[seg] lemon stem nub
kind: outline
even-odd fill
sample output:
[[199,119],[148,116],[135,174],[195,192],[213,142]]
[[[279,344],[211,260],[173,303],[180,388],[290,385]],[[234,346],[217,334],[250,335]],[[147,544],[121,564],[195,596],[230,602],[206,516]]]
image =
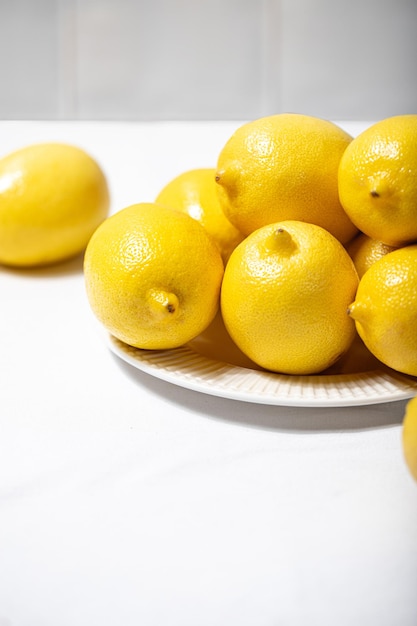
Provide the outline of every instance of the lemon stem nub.
[[153,314],[157,318],[162,319],[173,319],[178,314],[179,308],[179,301],[176,295],[164,290],[152,289],[149,290],[147,299]]
[[222,182],[222,178],[224,175],[224,171],[222,170],[220,170],[216,172],[215,177],[215,182],[220,184]]
[[357,306],[356,302],[352,302],[348,307],[347,310],[347,315],[353,319],[355,319],[356,311],[357,310]]
[[347,307],[347,315],[354,320],[360,323],[365,322],[368,317],[368,308],[363,306],[361,302],[356,301]]
[[386,198],[392,195],[392,190],[390,189],[389,182],[382,174],[377,174],[369,178],[368,188],[370,197],[376,199],[382,197]]
[[286,254],[290,255],[297,249],[297,245],[295,241],[289,232],[283,228],[279,227],[267,238],[266,243],[267,248],[271,252],[278,252],[282,254]]

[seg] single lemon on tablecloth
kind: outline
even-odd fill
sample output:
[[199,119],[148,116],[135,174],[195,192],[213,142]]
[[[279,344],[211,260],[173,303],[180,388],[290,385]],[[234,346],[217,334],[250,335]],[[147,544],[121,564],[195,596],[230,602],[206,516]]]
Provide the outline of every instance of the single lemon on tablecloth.
[[402,443],[405,460],[413,478],[417,481],[417,396],[407,402],[402,429]]
[[247,237],[233,252],[225,269],[221,295],[221,307],[224,323],[231,337],[241,351],[260,366],[269,370],[290,374],[311,374],[320,372],[329,367],[348,351],[356,335],[354,323],[347,314],[347,308],[356,292],[358,277],[353,262],[340,242],[327,231],[316,225],[295,221],[284,221],[260,228]]
[[401,115],[384,119],[374,124],[356,137],[347,148],[341,159],[339,170],[339,193],[341,202],[346,212],[358,228],[370,237],[395,247],[399,247],[417,241],[417,115]]
[[313,223],[325,228],[344,244],[356,234],[357,230],[345,213],[339,201],[337,173],[341,156],[353,138],[334,123],[314,117],[298,114],[278,114],[258,119],[240,126],[229,139],[219,154],[216,175],[220,202],[227,218],[246,236],[264,225],[284,220],[296,220]]
[[98,319],[111,334],[125,343],[136,347],[150,349],[167,349],[180,346],[196,336],[206,328],[214,318],[218,309],[221,283],[223,275],[223,263],[217,247],[202,226],[188,215],[153,203],[142,203],[127,207],[110,217],[98,227],[88,244],[85,256],[84,270],[87,295],[93,311]]
[[84,251],[90,237],[99,224],[107,217],[109,208],[109,191],[105,175],[96,161],[83,150],[75,146],[59,143],[31,144],[0,159],[0,263],[13,266],[37,266],[59,262]]
[[156,198],[156,202],[165,206],[187,213],[202,224],[218,246],[224,262],[226,263],[232,251],[244,237],[230,222],[226,217],[220,205],[217,193],[217,186],[215,180],[215,168],[200,168],[186,171],[171,180],[165,185]]
[[349,308],[349,314],[355,321],[358,333],[368,348],[381,362],[395,370],[410,375],[417,376],[417,244],[392,251],[375,262],[361,278],[355,299]]
[[363,233],[361,233],[351,241],[346,247],[346,248],[354,263],[360,279],[368,268],[380,258],[393,251],[398,248],[382,243],[384,242],[373,239]]

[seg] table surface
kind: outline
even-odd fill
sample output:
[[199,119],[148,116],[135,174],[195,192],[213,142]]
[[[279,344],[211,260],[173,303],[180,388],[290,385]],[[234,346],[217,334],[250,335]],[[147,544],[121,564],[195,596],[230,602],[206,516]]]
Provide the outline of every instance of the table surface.
[[[262,405],[201,394],[157,379],[130,366],[109,351],[85,297],[81,257],[57,267],[30,271],[1,268],[0,534],[0,626],[293,626],[318,625],[415,626],[417,622],[417,487],[406,469],[401,448],[401,425],[406,401],[357,407],[305,408]],[[151,201],[170,178],[191,167],[214,167],[221,147],[241,122],[198,123],[0,122],[1,153],[43,141],[67,141],[85,148],[101,163],[110,183],[113,213],[134,202]],[[368,124],[340,122],[353,135]]]

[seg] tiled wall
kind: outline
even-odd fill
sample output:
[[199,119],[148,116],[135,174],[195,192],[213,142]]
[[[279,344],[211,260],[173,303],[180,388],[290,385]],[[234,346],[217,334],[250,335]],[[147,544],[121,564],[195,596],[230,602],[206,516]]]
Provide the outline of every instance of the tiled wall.
[[401,113],[417,112],[417,0],[0,0],[0,119],[107,119],[118,120],[191,119],[249,119],[276,112],[295,111],[337,120],[371,120]]

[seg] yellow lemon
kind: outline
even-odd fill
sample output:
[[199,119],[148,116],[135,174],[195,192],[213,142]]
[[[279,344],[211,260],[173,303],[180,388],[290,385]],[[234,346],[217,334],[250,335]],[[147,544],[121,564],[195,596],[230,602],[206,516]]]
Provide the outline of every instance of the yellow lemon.
[[417,377],[417,244],[392,251],[375,262],[361,278],[355,299],[349,308],[349,314],[355,321],[358,333],[370,351],[383,363],[392,369]]
[[332,122],[300,114],[278,114],[261,118],[245,124],[238,128],[225,144],[218,157],[216,177],[220,202],[227,218],[246,236],[264,225],[284,220],[294,220],[314,223],[325,228],[344,244],[356,234],[357,230],[345,213],[339,201],[337,173],[341,156],[353,138]]
[[125,343],[139,348],[152,349],[167,349],[177,347],[189,341],[205,329],[213,320],[218,309],[221,283],[223,275],[223,263],[217,247],[201,225],[186,214],[151,203],[140,203],[125,208],[105,220],[94,233],[89,242],[85,253],[84,270],[87,295],[92,309],[98,319],[110,333]]
[[243,239],[243,235],[232,225],[223,212],[218,199],[215,178],[215,168],[201,168],[187,171],[182,173],[167,183],[157,196],[156,202],[180,211],[187,213],[202,224],[218,246],[224,262],[226,263],[232,251]]
[[407,402],[402,429],[402,443],[405,460],[413,478],[417,481],[417,396]]
[[57,143],[46,143],[27,146],[0,159],[0,263],[13,266],[36,266],[59,262],[84,251],[90,237],[99,224],[107,217],[109,208],[109,191],[105,175],[96,161],[83,150],[75,146]]
[[340,162],[339,175],[339,196],[344,209],[358,229],[374,239],[395,247],[400,247],[417,241],[417,115],[401,115],[384,119],[374,124],[355,138],[346,149]]
[[356,335],[354,323],[347,314],[347,308],[356,292],[358,278],[353,262],[340,242],[327,231],[316,225],[295,221],[285,221],[265,226],[253,232],[234,250],[225,269],[221,295],[221,307],[224,323],[232,339],[244,354],[265,369],[290,374],[311,374],[320,372],[329,367],[348,351]]
[[363,233],[361,233],[349,243],[346,248],[354,263],[360,279],[368,268],[380,258],[393,251],[398,248],[382,243],[384,242],[373,239]]

